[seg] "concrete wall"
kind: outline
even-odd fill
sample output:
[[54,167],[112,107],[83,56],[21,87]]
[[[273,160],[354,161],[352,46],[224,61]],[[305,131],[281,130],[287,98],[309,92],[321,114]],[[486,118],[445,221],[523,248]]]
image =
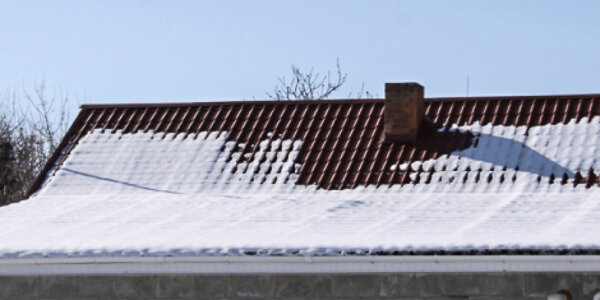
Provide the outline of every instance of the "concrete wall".
[[191,299],[267,298],[272,299],[301,299],[305,298],[344,299],[354,298],[373,299],[523,299],[545,299],[548,294],[564,289],[569,290],[575,299],[592,299],[593,294],[600,291],[600,273],[596,274],[409,274],[369,275],[225,275],[209,276],[205,275],[147,276],[52,276],[26,277],[0,277],[0,299]]

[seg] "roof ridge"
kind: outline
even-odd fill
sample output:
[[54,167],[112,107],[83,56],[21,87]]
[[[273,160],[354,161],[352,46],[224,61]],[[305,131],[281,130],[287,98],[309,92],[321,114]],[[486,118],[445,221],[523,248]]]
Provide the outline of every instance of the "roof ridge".
[[479,96],[457,97],[433,97],[425,98],[426,101],[460,101],[471,100],[475,101],[496,100],[504,100],[527,99],[534,99],[538,100],[551,99],[559,99],[582,98],[595,98],[600,97],[600,93],[592,93],[588,94],[569,94],[547,95],[517,95],[495,96]]
[[288,103],[295,104],[299,103],[306,104],[316,104],[323,103],[327,104],[338,103],[359,103],[382,102],[384,98],[372,98],[370,99],[336,99],[314,100],[247,100],[217,101],[195,102],[172,102],[174,103],[167,102],[145,103],[111,103],[89,104],[82,104],[81,108],[85,109],[112,108],[123,108],[156,107],[194,106],[223,105],[257,104],[277,104]]
[[[189,102],[161,102],[121,103],[112,103],[82,104],[81,109],[116,108],[163,107],[190,106],[227,105],[236,105],[245,104],[249,105],[258,104],[278,104],[287,103],[316,104],[323,103],[330,104],[359,103],[382,102],[384,98],[370,98],[366,99],[335,99],[313,100],[235,100],[211,101],[201,102],[197,101]],[[549,95],[518,95],[496,96],[479,96],[457,97],[427,97],[423,100],[432,102],[445,101],[463,101],[467,100],[474,101],[499,100],[530,99],[554,99],[577,98],[595,98],[600,97],[600,93],[593,93],[589,94],[571,94]]]

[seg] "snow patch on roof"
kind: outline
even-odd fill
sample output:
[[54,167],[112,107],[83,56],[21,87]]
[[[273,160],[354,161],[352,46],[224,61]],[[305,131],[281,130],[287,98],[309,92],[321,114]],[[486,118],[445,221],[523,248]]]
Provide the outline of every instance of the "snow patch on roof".
[[[185,139],[183,135],[163,134],[146,133],[124,134],[103,133],[99,129],[81,139],[79,144],[49,182],[39,194],[45,195],[129,194],[158,192],[170,194],[194,194],[218,191],[262,192],[269,191],[279,191],[293,189],[299,167],[294,161],[301,143],[300,141],[280,140],[272,140],[270,148],[288,147],[292,150],[287,158],[281,157],[282,152],[269,151],[266,147],[266,141],[261,142],[253,160],[248,162],[246,157],[239,163],[241,153],[235,152],[234,143],[226,139],[227,133],[201,132],[197,139]],[[264,160],[273,161],[270,164],[259,163]]]

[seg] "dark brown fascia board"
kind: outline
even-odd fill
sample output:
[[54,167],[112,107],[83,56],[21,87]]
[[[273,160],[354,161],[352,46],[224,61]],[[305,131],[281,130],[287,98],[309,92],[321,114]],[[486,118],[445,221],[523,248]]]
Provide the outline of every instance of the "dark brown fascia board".
[[[124,108],[168,107],[189,106],[233,105],[254,104],[294,104],[298,103],[305,104],[320,104],[327,103],[342,104],[384,102],[384,98],[372,98],[370,99],[337,99],[315,100],[260,100],[242,101],[238,100],[232,101],[187,102],[176,102],[170,103],[166,102],[148,103],[114,103],[86,104],[80,105],[82,109]],[[532,100],[555,99],[590,98],[600,98],[600,94],[571,94],[569,95],[549,95],[499,96],[481,96],[459,97],[439,97],[425,98],[424,100],[429,102],[452,101],[476,101],[499,100]]]

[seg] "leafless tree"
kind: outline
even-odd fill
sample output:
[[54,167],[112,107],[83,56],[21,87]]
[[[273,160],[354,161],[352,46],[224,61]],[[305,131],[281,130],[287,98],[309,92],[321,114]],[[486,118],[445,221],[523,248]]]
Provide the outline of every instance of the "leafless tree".
[[25,121],[29,123],[30,129],[45,142],[48,149],[52,152],[57,147],[60,140],[68,128],[69,122],[69,115],[67,107],[69,100],[67,93],[58,92],[60,93],[53,92],[51,96],[47,94],[45,82],[35,85],[33,94],[24,88],[23,94],[29,105],[29,111],[23,114]]
[[[325,76],[315,72],[313,67],[309,72],[304,72],[294,65],[291,66],[292,75],[289,80],[284,76],[278,78],[278,83],[274,88],[272,93],[267,92],[267,96],[273,100],[323,100],[329,98],[334,92],[338,91],[345,82],[347,78],[347,74],[342,72],[338,59],[336,62],[336,71],[334,76],[329,71]],[[350,93],[347,98],[374,98],[375,95],[364,89],[364,81],[361,88],[356,94]]]
[[4,205],[21,200],[26,196],[27,190],[33,182],[49,157],[57,147],[60,139],[64,134],[70,121],[67,106],[69,100],[67,96],[56,97],[56,95],[48,96],[44,82],[35,86],[31,94],[26,88],[21,95],[14,91],[8,92],[2,97],[0,104],[0,205]]
[[339,89],[346,81],[347,74],[342,73],[339,61],[338,59],[336,66],[337,68],[335,78],[329,71],[325,76],[314,72],[314,68],[307,72],[303,72],[296,66],[292,64],[292,75],[289,81],[283,76],[278,78],[278,83],[275,87],[272,93],[267,93],[268,97],[274,100],[320,100],[328,98],[331,94]]

